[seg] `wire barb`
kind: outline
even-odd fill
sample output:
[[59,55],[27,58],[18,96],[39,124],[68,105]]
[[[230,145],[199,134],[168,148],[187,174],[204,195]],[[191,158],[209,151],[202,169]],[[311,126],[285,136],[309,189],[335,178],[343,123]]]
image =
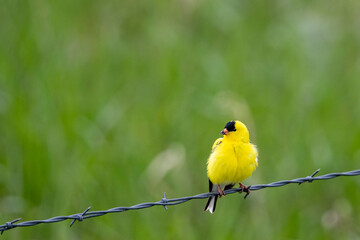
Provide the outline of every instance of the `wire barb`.
[[301,183],[307,182],[312,183],[313,179],[313,178],[320,170],[320,168],[318,169],[309,176],[306,177],[304,181],[304,182],[300,182],[299,185],[303,184]]
[[[176,205],[184,203],[191,200],[198,199],[205,199],[219,194],[215,192],[209,192],[192,196],[170,199],[166,199],[166,193],[164,193],[164,198],[157,202],[152,202],[137,204],[133,206],[129,207],[117,207],[106,210],[100,211],[89,211],[90,207],[87,208],[83,213],[79,214],[75,214],[67,216],[62,216],[54,217],[44,220],[33,220],[21,222],[14,224],[20,220],[20,218],[4,224],[0,226],[0,231],[1,235],[4,231],[19,227],[26,227],[44,223],[53,223],[68,220],[68,219],[72,220],[70,227],[74,224],[76,220],[81,221],[85,219],[90,218],[102,216],[109,213],[118,213],[130,210],[136,210],[153,207],[158,205],[162,206],[167,210],[167,205]],[[253,191],[260,190],[266,188],[281,187],[288,184],[295,183],[300,184],[306,182],[310,182],[317,180],[327,180],[338,177],[343,176],[355,176],[360,175],[360,169],[346,172],[334,173],[327,174],[315,177],[315,176],[321,169],[317,169],[312,175],[303,178],[299,178],[290,180],[285,180],[274,182],[267,184],[262,184],[249,186],[249,190]],[[241,192],[242,188],[234,188],[226,190],[226,194],[231,194]]]
[[8,230],[16,227],[16,225],[13,225],[14,223],[19,221],[22,219],[20,218],[14,220],[13,221],[7,222],[3,225],[4,227],[5,228],[1,228],[0,232],[1,231],[0,235],[2,235],[5,230]]
[[244,197],[245,200],[249,195],[250,193],[251,184],[250,186],[247,186],[245,191],[246,193]]
[[316,170],[311,176],[312,177],[314,177],[320,170],[320,168]]
[[91,208],[92,207],[88,207],[84,212],[80,214],[76,214],[76,216],[73,220],[70,225],[71,228],[72,226],[75,222],[77,219],[80,223],[84,218],[83,217]]
[[164,210],[168,210],[167,206],[165,204],[169,203],[168,202],[168,201],[166,197],[166,192],[164,192],[164,198],[162,198],[160,202],[163,203],[166,203],[164,204],[163,205],[163,207],[166,209]]

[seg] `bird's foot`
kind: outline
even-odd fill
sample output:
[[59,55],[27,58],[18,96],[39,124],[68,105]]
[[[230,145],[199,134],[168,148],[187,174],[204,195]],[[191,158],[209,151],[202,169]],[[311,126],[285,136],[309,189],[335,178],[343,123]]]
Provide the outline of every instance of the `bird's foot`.
[[225,193],[221,188],[219,184],[218,187],[219,197],[225,196],[226,194]]
[[248,186],[246,186],[241,183],[239,183],[241,190],[241,192],[239,193],[246,192],[246,196],[245,194],[244,199],[248,198],[247,197],[250,193],[250,186],[246,187]]

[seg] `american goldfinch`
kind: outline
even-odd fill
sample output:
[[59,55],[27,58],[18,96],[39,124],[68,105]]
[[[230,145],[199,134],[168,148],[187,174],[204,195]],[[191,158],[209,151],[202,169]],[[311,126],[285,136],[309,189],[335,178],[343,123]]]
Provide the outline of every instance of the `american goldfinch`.
[[251,144],[249,141],[249,132],[245,125],[239,121],[230,121],[225,125],[224,129],[219,133],[225,136],[223,138],[219,138],[213,143],[212,150],[207,162],[207,175],[209,179],[209,192],[216,192],[220,194],[209,198],[204,210],[205,211],[209,210],[212,214],[215,210],[218,196],[222,196],[225,195],[224,191],[233,187],[238,182],[243,191],[249,194],[250,190],[240,183],[251,175],[258,165],[258,161],[257,159],[258,153],[255,145]]

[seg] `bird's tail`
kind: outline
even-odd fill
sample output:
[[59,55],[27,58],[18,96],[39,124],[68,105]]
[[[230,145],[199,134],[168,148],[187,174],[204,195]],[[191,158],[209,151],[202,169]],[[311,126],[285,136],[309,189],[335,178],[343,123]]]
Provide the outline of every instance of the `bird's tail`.
[[214,213],[216,206],[218,195],[214,196],[212,196],[209,198],[207,203],[204,209],[204,211],[208,211],[207,210],[212,214]]

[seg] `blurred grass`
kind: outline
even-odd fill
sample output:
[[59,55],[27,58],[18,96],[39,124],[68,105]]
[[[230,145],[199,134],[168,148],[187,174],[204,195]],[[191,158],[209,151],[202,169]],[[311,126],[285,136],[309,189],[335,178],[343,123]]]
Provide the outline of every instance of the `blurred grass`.
[[[359,3],[355,1],[308,1],[304,2],[230,1],[225,2],[184,0],[180,1],[40,1],[4,0],[0,9],[0,223],[20,217],[24,220],[40,219],[83,211],[89,205],[95,210],[159,200],[165,190],[169,198],[196,194],[207,190],[205,164],[211,145],[226,122],[231,119],[240,119],[249,126],[252,141],[259,147],[260,167],[246,183],[254,184],[309,175],[319,167],[325,173],[358,169],[360,157],[360,66]],[[202,211],[205,201],[195,201],[171,208],[166,212],[160,208],[111,215],[86,221],[69,229],[66,222],[13,230],[5,233],[5,239],[43,239],[56,237],[60,239],[197,239],[201,238],[218,239],[359,239],[360,202],[359,178],[354,177],[255,192],[246,202],[238,196],[229,196],[219,202],[216,214],[210,215]]]

